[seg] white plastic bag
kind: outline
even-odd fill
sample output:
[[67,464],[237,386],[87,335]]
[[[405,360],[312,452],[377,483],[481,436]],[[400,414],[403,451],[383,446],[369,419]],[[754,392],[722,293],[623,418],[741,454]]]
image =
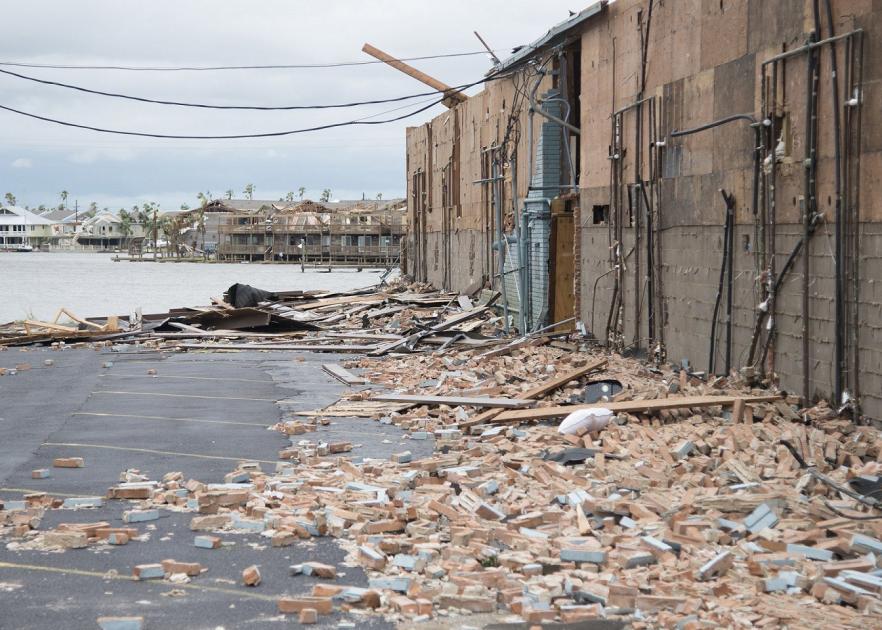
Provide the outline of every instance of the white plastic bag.
[[600,430],[607,426],[614,415],[612,411],[606,408],[590,408],[575,411],[567,416],[560,424],[558,430],[562,434],[576,434],[583,431],[588,432],[592,432]]

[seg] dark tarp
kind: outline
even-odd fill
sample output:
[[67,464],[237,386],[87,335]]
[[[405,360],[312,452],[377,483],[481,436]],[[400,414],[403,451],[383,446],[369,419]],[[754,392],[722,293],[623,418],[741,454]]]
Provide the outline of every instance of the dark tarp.
[[237,308],[244,308],[257,306],[258,303],[264,301],[278,301],[278,296],[271,292],[260,289],[247,285],[236,283],[231,286],[224,294],[224,300],[229,304]]

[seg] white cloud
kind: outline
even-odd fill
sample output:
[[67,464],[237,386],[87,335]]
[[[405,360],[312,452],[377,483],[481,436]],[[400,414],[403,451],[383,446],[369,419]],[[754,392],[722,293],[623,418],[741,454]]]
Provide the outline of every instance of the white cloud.
[[[476,28],[504,58],[512,46],[528,43],[590,1],[547,0],[541,3],[453,0],[440,11],[426,11],[423,3],[394,0],[368,3],[355,0],[324,2],[319,10],[309,0],[230,0],[220,3],[207,0],[157,0],[147,3],[110,3],[105,0],[3,3],[8,23],[41,24],[41,38],[23,28],[4,32],[3,55],[10,60],[41,63],[180,66],[312,63],[371,60],[360,49],[367,40],[394,55],[409,56],[481,50],[471,30]],[[381,125],[346,127],[274,138],[206,141],[106,135],[0,112],[4,137],[0,152],[0,176],[31,204],[58,203],[57,191],[67,190],[82,203],[103,197],[127,208],[144,197],[175,207],[185,201],[193,207],[197,190],[210,190],[217,196],[230,187],[238,196],[246,183],[254,183],[259,197],[272,199],[305,185],[314,199],[329,187],[337,198],[401,194],[405,186],[405,130],[445,111],[440,105],[409,118]],[[175,101],[235,105],[296,105],[346,103],[427,92],[429,88],[382,63],[349,67],[223,72],[139,72],[31,69],[26,74],[98,90]],[[0,75],[4,104],[50,118],[101,128],[178,135],[227,135],[300,129],[370,117],[370,121],[399,116],[419,108],[425,99],[340,109],[263,112],[169,107],[84,94]],[[412,65],[452,85],[479,80],[491,66],[486,54],[474,56],[414,61]],[[263,35],[277,32],[280,24],[298,24],[297,38]],[[20,155],[28,155],[40,168],[26,167]]]
[[17,168],[21,169],[32,168],[34,162],[29,158],[25,158],[21,157],[14,160],[11,164],[12,168]]
[[78,164],[91,164],[100,161],[127,162],[133,160],[137,156],[137,152],[131,149],[121,147],[117,148],[87,148],[68,155],[68,160]]

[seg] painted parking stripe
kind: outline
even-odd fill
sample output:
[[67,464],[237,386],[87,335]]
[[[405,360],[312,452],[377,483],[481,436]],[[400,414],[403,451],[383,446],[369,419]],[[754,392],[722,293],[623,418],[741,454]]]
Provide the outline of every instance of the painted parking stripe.
[[277,399],[238,397],[233,397],[202,395],[173,394],[169,393],[153,392],[122,391],[109,390],[92,391],[92,394],[134,395],[141,395],[167,397],[184,398],[222,400],[237,400],[248,401],[275,402]]
[[276,464],[278,460],[264,460],[247,457],[232,457],[193,453],[164,451],[160,450],[118,446],[112,445],[87,444],[81,443],[67,443],[45,442],[41,446],[67,447],[74,448],[89,448],[115,450],[153,454],[216,460],[235,461],[248,461],[271,464]]
[[[133,576],[70,568],[31,564],[0,561],[0,569],[6,569],[45,572],[81,577],[92,577],[104,580],[116,580],[134,582],[141,582]],[[193,590],[211,592],[217,592],[235,596],[274,602],[278,600],[278,596],[265,595],[257,592],[193,583],[186,583],[182,584],[176,583],[173,587]]]
[[265,428],[274,422],[242,422],[222,420],[214,420],[184,417],[172,417],[114,413],[98,412],[74,412],[70,416],[87,416],[102,417],[125,418],[167,421],[189,422],[219,424],[260,427]]

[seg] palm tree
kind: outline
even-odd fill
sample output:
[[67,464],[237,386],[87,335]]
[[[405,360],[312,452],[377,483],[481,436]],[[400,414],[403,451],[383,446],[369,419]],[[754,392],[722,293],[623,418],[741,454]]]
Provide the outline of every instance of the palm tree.
[[321,195],[320,200],[322,202],[329,202],[331,194],[331,189],[324,189]]
[[285,201],[289,203],[292,203],[294,199],[294,193],[292,192],[287,192],[285,197]]
[[253,194],[255,189],[255,187],[253,184],[249,183],[244,188],[243,192],[247,199],[251,200],[253,198]]
[[89,213],[91,216],[95,216],[97,214],[98,210],[98,204],[94,201],[90,203],[89,208]]
[[123,236],[123,245],[128,248],[128,238],[132,235],[133,231],[132,225],[133,221],[133,217],[124,208],[119,210],[120,226],[120,231]]
[[231,200],[233,195],[233,191],[232,189],[228,189],[225,194],[227,199],[230,200]]
[[62,209],[66,209],[66,202],[68,198],[69,194],[67,190],[63,190],[60,192],[60,196],[62,201]]
[[306,189],[305,187],[301,186],[298,190],[299,197],[301,201],[303,200]]
[[9,206],[15,206],[16,204],[16,197],[10,192],[5,193],[5,198]]
[[378,193],[376,197],[377,201],[382,200],[382,193]]
[[206,199],[203,199],[201,206],[197,211],[197,227],[202,239],[202,247],[203,257],[205,257],[205,231],[206,233],[205,216],[206,210],[208,203]]

